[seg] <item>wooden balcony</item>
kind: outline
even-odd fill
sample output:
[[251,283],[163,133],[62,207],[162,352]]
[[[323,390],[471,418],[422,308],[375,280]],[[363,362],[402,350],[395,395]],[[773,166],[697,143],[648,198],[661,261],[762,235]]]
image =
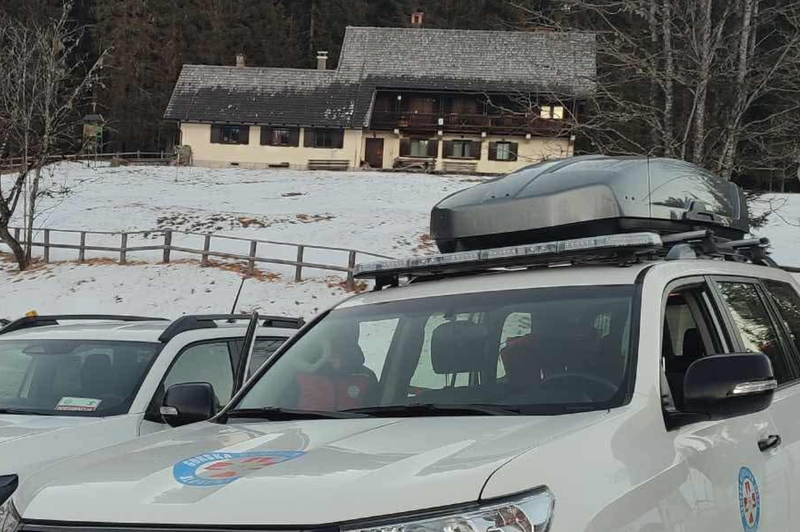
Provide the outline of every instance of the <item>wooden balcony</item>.
[[399,112],[373,112],[370,129],[383,130],[399,129],[407,131],[432,132],[440,130],[451,133],[477,133],[486,132],[490,134],[516,134],[553,135],[565,134],[568,130],[568,123],[563,120],[542,119],[536,116],[526,116],[522,114],[500,114],[496,115],[470,114],[405,113]]

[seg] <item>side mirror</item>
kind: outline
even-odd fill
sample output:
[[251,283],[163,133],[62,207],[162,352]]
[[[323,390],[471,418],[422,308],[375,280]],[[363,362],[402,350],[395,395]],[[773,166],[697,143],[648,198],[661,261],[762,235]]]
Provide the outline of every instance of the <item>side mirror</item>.
[[777,385],[769,358],[762,353],[744,353],[742,354],[727,354],[710,356],[697,360],[690,365],[684,377],[684,395],[683,412],[702,415],[709,420],[719,420],[759,412],[770,406]]
[[160,411],[163,420],[172,427],[177,427],[211,419],[216,413],[216,403],[214,390],[212,385],[208,383],[185,383],[171,386],[166,392]]

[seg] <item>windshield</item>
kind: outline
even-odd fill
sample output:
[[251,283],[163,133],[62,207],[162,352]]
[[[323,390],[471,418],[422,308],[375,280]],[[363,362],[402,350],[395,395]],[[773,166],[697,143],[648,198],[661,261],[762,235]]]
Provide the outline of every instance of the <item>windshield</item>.
[[65,415],[97,417],[127,413],[145,375],[161,348],[161,344],[130,342],[69,340],[42,340],[12,341],[0,341],[0,414],[16,414]]
[[285,409],[372,413],[378,407],[433,405],[499,405],[512,407],[519,413],[551,414],[613,407],[622,403],[626,394],[633,304],[635,292],[633,285],[549,288],[470,294],[392,302],[332,311],[273,362],[235,407],[239,409]]

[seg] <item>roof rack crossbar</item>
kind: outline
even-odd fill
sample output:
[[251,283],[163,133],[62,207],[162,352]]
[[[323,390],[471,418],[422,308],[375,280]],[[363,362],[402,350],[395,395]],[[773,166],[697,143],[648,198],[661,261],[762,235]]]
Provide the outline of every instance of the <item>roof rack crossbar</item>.
[[[234,323],[238,321],[250,320],[253,316],[246,314],[209,314],[207,315],[186,315],[179,318],[172,322],[168,328],[159,336],[159,341],[163,343],[167,343],[180,334],[190,331],[217,327],[217,322],[223,322]],[[264,327],[268,327],[294,329],[300,329],[305,323],[304,319],[297,317],[275,316],[263,316],[259,315],[259,320]]]
[[76,314],[72,315],[46,315],[26,316],[18,319],[11,322],[0,330],[0,335],[28,328],[58,325],[60,321],[107,321],[130,322],[167,321],[169,320],[162,318],[139,316],[115,315],[93,314]]

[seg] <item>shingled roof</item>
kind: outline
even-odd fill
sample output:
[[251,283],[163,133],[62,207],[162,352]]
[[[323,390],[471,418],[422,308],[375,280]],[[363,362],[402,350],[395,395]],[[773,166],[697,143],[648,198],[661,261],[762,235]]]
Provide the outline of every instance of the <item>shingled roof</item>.
[[274,124],[332,127],[368,127],[372,100],[377,89],[421,89],[443,91],[500,93],[533,92],[556,94],[580,98],[593,92],[596,66],[595,36],[588,33],[518,32],[347,27],[337,70],[290,69],[185,65],[164,116],[168,119],[191,122]]

